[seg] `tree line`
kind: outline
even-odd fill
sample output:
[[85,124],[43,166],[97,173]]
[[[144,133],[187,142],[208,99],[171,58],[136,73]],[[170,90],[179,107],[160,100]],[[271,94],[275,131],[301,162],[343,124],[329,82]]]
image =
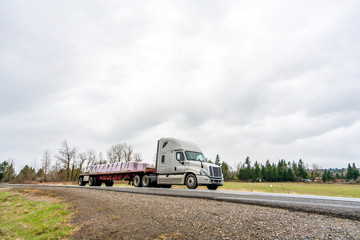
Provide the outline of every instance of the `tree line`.
[[92,149],[87,150],[86,152],[81,152],[76,146],[70,146],[66,140],[61,143],[57,154],[52,156],[49,150],[45,150],[41,158],[41,167],[37,169],[26,164],[16,175],[14,164],[14,160],[8,160],[0,163],[0,182],[9,182],[14,181],[18,182],[35,181],[43,182],[52,181],[76,181],[80,173],[88,171],[91,165],[110,163],[135,161],[140,162],[143,160],[141,154],[134,151],[134,148],[126,143],[112,145],[106,152],[106,156],[104,159],[102,152],[97,153]]
[[[91,165],[110,163],[136,161],[141,162],[142,158],[141,154],[135,152],[132,146],[125,143],[112,145],[106,152],[106,159],[101,152],[97,154],[92,148],[85,152],[81,152],[75,147],[71,147],[65,139],[60,145],[59,151],[57,155],[52,156],[48,150],[45,150],[41,159],[41,167],[38,169],[25,165],[18,174],[15,173],[14,160],[3,161],[0,165],[0,181],[7,182],[15,181],[19,182],[32,181],[76,181],[80,173],[88,171]],[[358,179],[360,174],[354,162],[351,166],[350,162],[347,168],[337,169],[320,169],[315,163],[310,170],[301,158],[298,162],[287,162],[283,159],[279,160],[278,163],[271,163],[268,159],[265,164],[256,162],[251,164],[250,156],[246,158],[244,164],[238,164],[234,171],[225,161],[220,161],[220,157],[217,153],[214,164],[221,166],[222,171],[225,181],[234,180],[257,182],[284,182],[303,181],[309,179],[313,181],[320,178],[324,182],[341,180],[348,181],[352,180],[354,181]]]
[[351,166],[350,162],[346,170],[345,168],[339,169],[321,169],[315,164],[313,164],[313,168],[309,169],[304,163],[302,159],[297,162],[287,162],[283,159],[279,160],[277,164],[271,163],[268,159],[265,164],[258,163],[257,161],[252,165],[249,157],[246,158],[244,163],[238,165],[235,171],[225,162],[220,162],[220,158],[218,154],[216,157],[215,164],[221,166],[225,181],[232,180],[237,180],[255,182],[289,182],[311,180],[320,179],[324,182],[334,181],[338,180],[351,181],[351,180],[356,181],[360,175],[359,171],[354,162]]

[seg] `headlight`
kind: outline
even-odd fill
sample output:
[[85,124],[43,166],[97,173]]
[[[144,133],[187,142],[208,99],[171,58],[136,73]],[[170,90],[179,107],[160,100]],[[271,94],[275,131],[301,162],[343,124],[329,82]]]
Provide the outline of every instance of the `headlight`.
[[208,176],[208,174],[205,170],[201,169],[200,171],[200,175]]

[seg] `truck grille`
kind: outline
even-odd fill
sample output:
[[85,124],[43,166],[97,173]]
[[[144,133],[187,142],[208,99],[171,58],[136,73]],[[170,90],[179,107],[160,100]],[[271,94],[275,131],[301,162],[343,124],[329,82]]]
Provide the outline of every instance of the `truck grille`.
[[210,177],[220,177],[222,176],[221,172],[221,168],[219,167],[215,167],[211,166],[209,167]]

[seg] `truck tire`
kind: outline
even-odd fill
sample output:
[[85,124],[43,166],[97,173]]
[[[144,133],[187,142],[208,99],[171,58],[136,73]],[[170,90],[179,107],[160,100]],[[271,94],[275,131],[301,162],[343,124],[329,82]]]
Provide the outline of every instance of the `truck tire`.
[[102,184],[102,180],[98,179],[96,179],[96,185],[94,186],[101,186]]
[[89,176],[89,186],[96,186],[96,178],[91,176],[90,178]]
[[189,174],[186,178],[186,185],[188,189],[196,189],[197,187],[197,179],[195,175],[193,174]]
[[219,187],[216,185],[207,185],[207,188],[210,190],[215,190]]
[[83,176],[79,177],[78,184],[80,186],[85,186],[86,182],[83,181],[83,177],[81,177]]
[[109,187],[113,186],[114,182],[113,180],[109,180],[105,182],[105,184],[108,188]]
[[136,175],[133,179],[133,185],[136,187],[141,187],[142,185],[141,176],[140,175]]
[[145,175],[142,177],[142,186],[145,187],[150,187],[151,184],[149,176]]

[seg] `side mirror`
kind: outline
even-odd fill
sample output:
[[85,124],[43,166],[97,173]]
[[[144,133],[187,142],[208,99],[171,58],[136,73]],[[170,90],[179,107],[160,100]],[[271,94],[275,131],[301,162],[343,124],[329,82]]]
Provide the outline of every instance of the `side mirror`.
[[184,156],[182,152],[177,152],[176,155],[176,160],[180,162],[182,164],[184,164]]

